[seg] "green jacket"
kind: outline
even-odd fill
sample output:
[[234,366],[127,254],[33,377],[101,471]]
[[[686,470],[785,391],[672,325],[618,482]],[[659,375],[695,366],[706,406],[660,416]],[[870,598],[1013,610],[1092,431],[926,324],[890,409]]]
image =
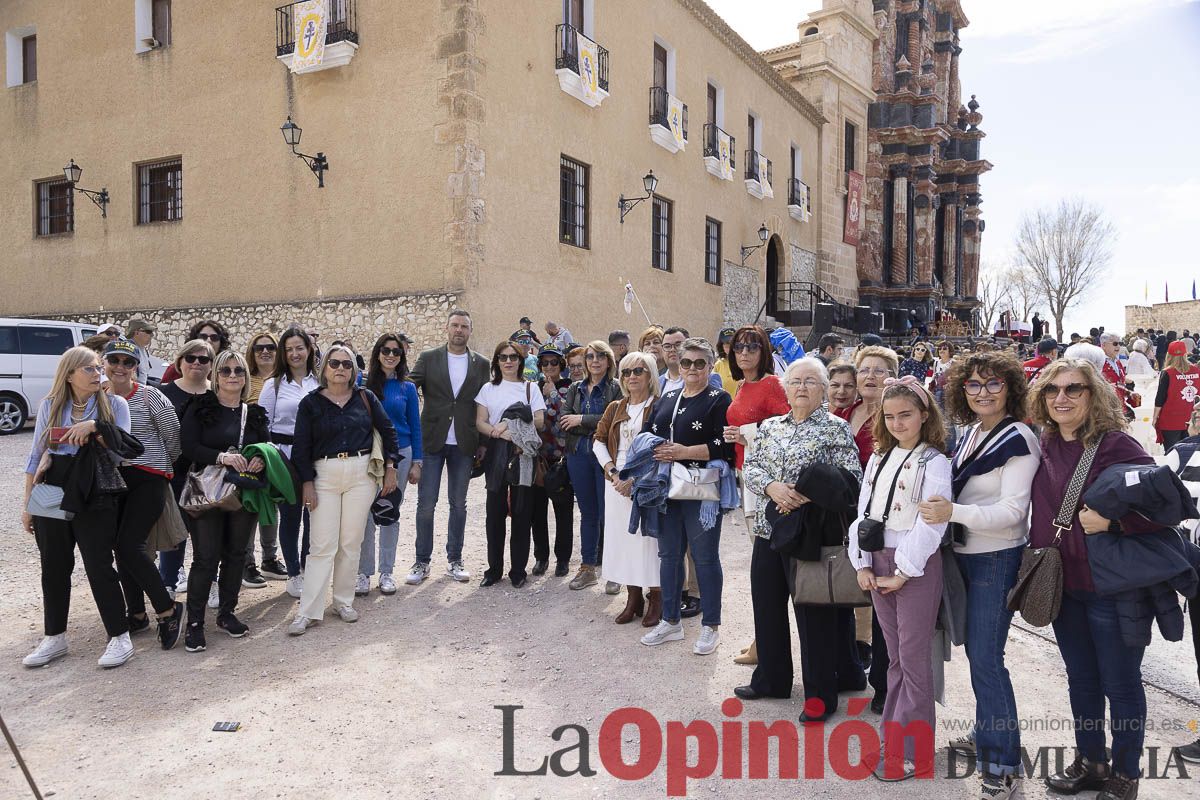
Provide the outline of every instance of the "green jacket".
[[263,474],[268,485],[261,489],[240,489],[240,499],[244,509],[258,514],[260,525],[267,526],[276,524],[277,514],[276,505],[282,502],[293,504],[297,501],[296,489],[291,474],[280,452],[274,445],[266,443],[256,443],[245,446],[242,450],[242,454],[248,461],[256,456],[264,462]]

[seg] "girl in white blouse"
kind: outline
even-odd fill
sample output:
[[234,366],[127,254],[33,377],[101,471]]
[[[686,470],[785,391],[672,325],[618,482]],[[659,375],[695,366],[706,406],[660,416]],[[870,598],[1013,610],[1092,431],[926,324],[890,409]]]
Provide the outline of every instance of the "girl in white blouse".
[[[942,559],[939,551],[946,525],[925,523],[917,512],[920,503],[934,496],[945,496],[951,487],[951,465],[943,453],[945,431],[942,416],[931,395],[914,376],[885,380],[881,411],[875,422],[876,451],[867,463],[859,501],[859,517],[850,528],[849,558],[857,570],[860,588],[872,591],[872,601],[889,653],[888,689],[881,722],[881,741],[886,742],[875,775],[883,780],[904,780],[918,772],[913,736],[902,737],[902,742],[886,743],[892,730],[915,723],[934,726],[934,680],[931,657],[932,642],[942,594]],[[921,772],[931,770],[933,753],[922,753]]]

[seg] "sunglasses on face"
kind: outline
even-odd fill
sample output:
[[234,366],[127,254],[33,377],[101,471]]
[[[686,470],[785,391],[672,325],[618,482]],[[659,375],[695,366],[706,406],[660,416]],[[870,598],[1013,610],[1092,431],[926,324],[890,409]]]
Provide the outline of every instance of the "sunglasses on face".
[[521,361],[521,355],[514,353],[502,353],[497,356],[497,360],[499,363],[512,362],[517,362]]
[[397,357],[403,355],[403,349],[398,347],[394,348],[385,346],[380,348],[380,356]]
[[223,377],[245,377],[246,373],[245,368],[239,366],[235,367],[224,366],[218,370],[218,374]]
[[210,342],[210,343],[219,342],[221,338],[219,334],[206,334],[202,333],[198,334],[196,338]]
[[257,353],[274,353],[277,349],[275,344],[257,344],[253,346],[253,351]]
[[131,368],[136,368],[138,363],[136,360],[129,358],[124,358],[113,355],[105,357],[108,364],[117,367]]
[[105,335],[110,338],[117,338],[120,336],[120,332],[116,330],[110,330],[105,332],[104,336]]
[[96,375],[100,373],[103,369],[98,365],[92,365],[90,366],[84,366],[77,368],[80,370],[90,375]]
[[1005,385],[1002,381],[995,379],[990,379],[985,384],[978,381],[970,380],[964,382],[963,387],[966,394],[970,396],[978,396],[982,391],[986,390],[987,394],[993,395],[998,394],[1003,390]]
[[212,359],[206,355],[188,354],[183,356],[184,361],[190,364],[198,363],[202,365],[208,365]]
[[761,349],[761,344],[758,342],[739,342],[732,345],[733,352],[738,353],[758,353]]
[[620,374],[622,378],[627,378],[631,376],[643,376],[647,371],[645,367],[637,366],[639,367],[628,368],[622,369]]
[[1053,399],[1057,397],[1060,392],[1064,392],[1069,399],[1077,399],[1083,395],[1088,388],[1085,384],[1079,383],[1072,383],[1064,385],[1049,384],[1043,388],[1041,393],[1044,399]]
[[708,365],[707,359],[695,359],[681,358],[679,363],[682,369],[691,369],[702,370]]
[[556,367],[560,370],[566,367],[562,361],[553,359],[548,359],[541,362],[538,366],[542,369],[549,367]]
[[350,360],[329,359],[327,362],[328,367],[335,369],[341,369],[352,370],[354,367],[354,362]]
[[603,354],[594,352],[587,352],[584,357],[586,361],[606,360],[607,357]]

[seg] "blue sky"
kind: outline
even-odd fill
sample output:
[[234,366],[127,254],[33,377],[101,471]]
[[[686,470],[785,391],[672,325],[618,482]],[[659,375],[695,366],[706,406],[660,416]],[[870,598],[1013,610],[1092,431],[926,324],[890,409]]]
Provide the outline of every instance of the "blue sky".
[[[1011,260],[1012,243],[1022,212],[1075,195],[1100,205],[1120,233],[1110,272],[1066,317],[1067,332],[1103,324],[1108,330],[1124,330],[1124,304],[1142,302],[1147,281],[1150,302],[1162,302],[1166,282],[1172,300],[1190,299],[1193,280],[1200,281],[1200,246],[1188,237],[1200,234],[1200,155],[1194,147],[1200,133],[1200,0],[961,0],[970,24],[962,33],[963,54],[960,65],[964,101],[976,93],[984,119],[983,156],[995,165],[982,179],[984,263],[1002,267]],[[761,50],[796,40],[799,19],[821,6],[820,0],[707,0],[751,45]]]

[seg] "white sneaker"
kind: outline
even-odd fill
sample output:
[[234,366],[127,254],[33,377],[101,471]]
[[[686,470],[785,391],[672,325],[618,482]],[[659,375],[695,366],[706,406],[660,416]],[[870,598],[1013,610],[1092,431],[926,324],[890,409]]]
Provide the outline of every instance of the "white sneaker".
[[1009,800],[1019,788],[1014,774],[996,775],[988,773],[981,778],[981,789],[980,800]]
[[355,595],[360,597],[368,595],[370,590],[370,580],[369,576],[360,573],[357,577],[355,589]]
[[351,623],[358,621],[359,615],[357,611],[350,605],[345,605],[337,607],[336,612],[344,622]]
[[405,580],[406,584],[411,585],[417,585],[423,582],[428,576],[430,572],[430,568],[429,564],[420,562],[415,562]]
[[215,609],[219,607],[219,587],[215,582],[211,585],[208,598],[207,605],[210,608]]
[[176,592],[181,594],[187,592],[187,583],[188,575],[182,565],[178,572],[176,584]]
[[304,634],[308,628],[317,624],[317,621],[301,615],[297,615],[289,626],[287,631],[289,636],[299,636]]
[[379,586],[380,592],[384,595],[394,595],[397,591],[397,587],[392,573],[382,573],[379,579]]
[[469,572],[464,566],[462,561],[455,561],[450,563],[447,570],[447,574],[455,580],[459,582],[466,582],[470,580],[471,576]]
[[642,644],[649,646],[654,646],[662,644],[666,642],[684,640],[684,635],[681,623],[671,623],[662,619],[655,628],[643,636],[640,640]]
[[294,576],[288,576],[285,587],[287,593],[294,598],[300,598],[303,590],[303,575],[298,575]]
[[713,653],[717,648],[719,644],[719,634],[716,628],[708,626],[702,626],[701,632],[694,646],[693,652],[698,655],[707,655]]
[[127,662],[134,655],[134,649],[128,633],[125,633],[110,639],[104,653],[98,660],[98,665],[104,668],[112,668],[120,666]]
[[36,648],[22,660],[25,667],[39,667],[44,666],[55,660],[64,656],[68,653],[68,646],[65,633],[52,636],[45,636]]

